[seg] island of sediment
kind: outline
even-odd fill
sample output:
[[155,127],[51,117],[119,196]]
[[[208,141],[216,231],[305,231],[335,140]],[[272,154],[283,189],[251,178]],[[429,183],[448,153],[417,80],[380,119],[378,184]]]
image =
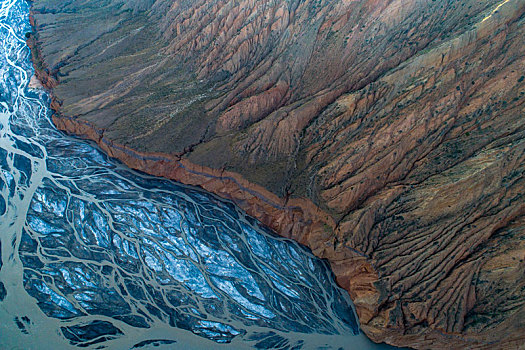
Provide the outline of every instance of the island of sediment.
[[59,129],[93,140],[110,155],[139,170],[203,188],[231,201],[278,233],[310,247],[317,256],[328,260],[339,284],[348,291],[356,307],[363,331],[374,341],[422,349],[435,348],[517,348],[525,342],[525,10],[525,0],[221,0],[33,0],[32,9],[33,33],[27,34],[37,76],[52,93],[53,121]]

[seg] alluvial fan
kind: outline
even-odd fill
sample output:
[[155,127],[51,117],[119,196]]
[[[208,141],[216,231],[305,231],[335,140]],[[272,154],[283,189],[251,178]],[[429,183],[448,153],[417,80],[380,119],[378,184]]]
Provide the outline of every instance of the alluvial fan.
[[0,105],[0,344],[2,348],[41,348],[43,343],[54,349],[74,347],[117,348],[171,347],[175,344],[186,344],[193,348],[210,348],[227,342],[237,347],[294,349],[315,347],[344,348],[371,346],[359,335],[358,323],[347,294],[336,286],[326,263],[317,259],[308,251],[294,242],[274,237],[271,233],[231,204],[199,190],[134,172],[107,157],[92,144],[66,136],[54,128],[49,119],[48,98],[44,92],[28,87],[32,71],[24,34],[30,30],[28,22],[28,5],[22,0],[3,0],[0,12],[0,71],[2,75]]

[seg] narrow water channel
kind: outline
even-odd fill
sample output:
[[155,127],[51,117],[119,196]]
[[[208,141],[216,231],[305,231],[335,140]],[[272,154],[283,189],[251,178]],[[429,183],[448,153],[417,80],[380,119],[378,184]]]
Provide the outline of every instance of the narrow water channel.
[[25,43],[25,33],[30,31],[28,20],[29,5],[23,0],[0,0],[0,349],[67,349],[71,348],[144,349],[270,348],[281,349],[377,349],[361,333],[347,293],[336,286],[333,276],[326,263],[317,259],[306,249],[291,241],[276,237],[233,205],[205,192],[169,181],[140,174],[107,157],[94,144],[67,136],[56,130],[50,121],[49,99],[45,92],[27,87],[32,73],[29,50]]

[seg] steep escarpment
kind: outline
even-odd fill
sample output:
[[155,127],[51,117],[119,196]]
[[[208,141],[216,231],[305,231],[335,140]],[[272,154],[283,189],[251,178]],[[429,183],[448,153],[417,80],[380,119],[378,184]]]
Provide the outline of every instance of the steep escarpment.
[[310,246],[316,255],[329,260],[340,284],[349,291],[356,305],[364,331],[374,340],[418,348],[513,348],[523,343],[525,335],[525,225],[525,178],[525,0],[488,1],[374,0],[342,1],[237,1],[219,0],[79,1],[35,0],[32,7],[35,31],[30,39],[38,75],[54,92],[55,123],[62,129],[96,140],[108,153],[141,170],[199,186],[230,199],[276,231]]

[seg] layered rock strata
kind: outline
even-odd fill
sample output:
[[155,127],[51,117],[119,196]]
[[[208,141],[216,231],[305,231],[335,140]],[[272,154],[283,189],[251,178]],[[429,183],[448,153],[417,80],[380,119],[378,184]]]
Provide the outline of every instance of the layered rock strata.
[[96,141],[108,154],[139,170],[201,187],[229,199],[280,234],[309,246],[317,256],[328,259],[340,285],[348,290],[356,306],[364,332],[375,341],[417,348],[517,348],[525,342],[525,66],[525,0],[482,1],[382,0],[331,1],[267,0],[202,0],[82,1],[34,0],[32,7],[34,32],[29,38],[38,77],[53,92],[54,123],[61,129]]

